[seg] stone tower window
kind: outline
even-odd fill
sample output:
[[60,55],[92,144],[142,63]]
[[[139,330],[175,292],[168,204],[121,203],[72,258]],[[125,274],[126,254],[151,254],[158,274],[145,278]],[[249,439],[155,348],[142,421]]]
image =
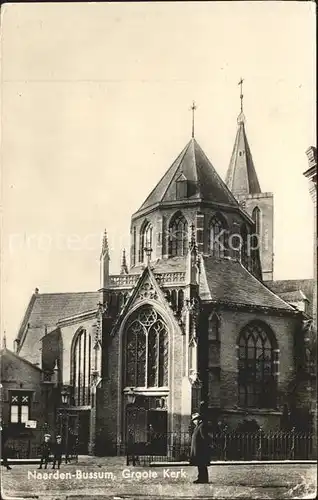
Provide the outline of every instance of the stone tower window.
[[239,335],[237,348],[238,350],[238,388],[239,406],[243,407],[266,408],[275,408],[276,404],[276,380],[278,361],[277,359],[278,351],[275,337],[272,331],[264,324],[255,322],[247,325]]
[[169,227],[169,256],[172,257],[178,256],[182,256],[186,255],[188,248],[188,224],[185,218],[181,212],[177,212],[171,220]]
[[255,231],[258,236],[260,236],[261,232],[261,212],[259,208],[259,207],[256,206],[253,210],[252,214],[252,218],[255,224]]
[[74,394],[74,401],[76,406],[89,405],[91,401],[90,383],[91,363],[91,336],[84,328],[78,332],[75,338],[72,350],[72,382]]
[[166,387],[168,384],[168,333],[166,325],[162,318],[152,307],[144,306],[136,311],[131,320],[125,333],[125,387]]

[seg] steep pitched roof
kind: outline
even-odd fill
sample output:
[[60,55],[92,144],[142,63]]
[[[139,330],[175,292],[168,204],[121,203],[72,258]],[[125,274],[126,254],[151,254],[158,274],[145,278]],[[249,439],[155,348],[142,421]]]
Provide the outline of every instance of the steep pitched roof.
[[[4,348],[0,350],[0,355],[2,360],[5,357],[7,357],[17,361],[18,362],[24,363],[26,364],[38,372],[42,372],[43,370],[39,367],[33,364],[29,361],[21,356],[20,356],[7,348]],[[3,366],[3,363],[1,363],[1,366]]]
[[200,294],[202,299],[216,301],[222,303],[262,307],[264,308],[294,311],[294,308],[272,292],[250,273],[238,261],[229,259],[221,259],[214,257],[203,257],[200,287]]
[[312,315],[314,306],[313,301],[313,296],[315,280],[313,279],[293,279],[289,280],[280,280],[266,281],[266,286],[275,293],[283,298],[285,294],[290,293],[288,294],[299,292],[301,291],[309,302],[309,307],[310,315]]
[[234,195],[244,195],[261,193],[261,190],[247,138],[245,130],[244,118],[241,114],[238,119],[238,127],[234,145],[230,162],[226,176],[226,185]]
[[139,209],[141,211],[159,203],[177,201],[175,181],[180,180],[188,180],[188,195],[186,199],[208,201],[224,204],[237,207],[238,205],[236,200],[216,171],[202,149],[193,137],[179,155],[168,170],[164,175]]
[[33,294],[30,301],[16,338],[20,341],[19,350],[20,350],[27,336],[33,344],[39,341],[44,334],[46,327],[48,331],[55,327],[58,320],[67,317],[77,314],[96,309],[99,299],[99,292],[80,292],[76,293],[59,293]]

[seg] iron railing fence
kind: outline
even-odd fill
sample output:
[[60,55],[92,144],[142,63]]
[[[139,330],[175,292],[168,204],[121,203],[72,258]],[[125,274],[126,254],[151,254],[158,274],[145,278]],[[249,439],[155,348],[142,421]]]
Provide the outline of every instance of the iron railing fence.
[[[5,443],[6,453],[8,458],[13,459],[39,459],[41,456],[42,447],[41,444],[43,438],[42,434],[44,434],[42,430],[37,431],[33,431],[29,436],[15,436],[9,437]],[[63,457],[67,456],[68,461],[77,460],[78,456],[77,448],[76,443],[74,446],[66,448],[67,447],[63,446]]]
[[[261,430],[255,433],[241,433],[233,432],[209,433],[211,441],[211,460],[215,461],[254,460],[301,460],[316,459],[316,447],[313,446],[315,437],[312,433],[298,432],[294,430],[288,431],[265,432]],[[191,432],[171,433],[155,434],[150,440],[140,441],[137,436],[131,435],[129,442],[109,442],[99,449],[98,455],[108,456],[115,455],[127,456],[127,461],[134,462],[146,465],[153,461],[189,461],[191,446]],[[9,458],[41,458],[41,444],[34,433],[30,438],[21,437],[9,438],[5,444]],[[78,455],[76,447],[69,451],[69,458],[76,460]],[[62,454],[65,455],[65,449]]]
[[[273,431],[265,432],[261,430],[254,433],[223,432],[219,433],[209,433],[211,446],[211,461],[262,460],[303,460],[316,459],[313,445],[315,437],[310,433],[292,431]],[[119,454],[127,454],[127,463],[138,462],[146,465],[153,461],[184,461],[189,460],[191,447],[191,435],[188,431],[184,433],[174,433],[156,434],[149,442],[140,442],[132,440],[127,444],[121,443],[118,449]]]

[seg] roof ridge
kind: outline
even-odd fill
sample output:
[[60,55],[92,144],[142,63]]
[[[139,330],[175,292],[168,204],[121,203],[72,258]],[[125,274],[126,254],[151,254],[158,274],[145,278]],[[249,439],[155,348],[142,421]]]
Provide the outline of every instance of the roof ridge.
[[[173,161],[168,169],[164,173],[149,194],[142,204],[138,209],[136,213],[142,210],[148,199],[150,199],[152,195],[155,191],[159,185],[168,173],[173,167],[176,163],[178,165],[177,166],[174,173],[171,178],[173,178],[181,161],[181,156],[183,159],[186,149],[187,149],[189,145],[190,140],[186,145]],[[161,198],[165,195],[167,190],[165,190],[163,196],[162,194]],[[153,205],[152,203],[149,207],[144,208],[148,208]],[[178,162],[179,158],[180,160],[178,164]],[[169,184],[170,186],[171,182],[171,180]]]
[[[178,164],[175,171],[162,196],[161,199],[163,199],[168,190],[171,185],[175,175],[178,170],[179,167],[187,152],[190,145],[191,144],[193,144],[194,138],[191,138],[190,140],[175,161],[177,161],[180,156],[180,158]],[[172,163],[171,167],[173,165]]]
[[230,195],[230,197],[238,208],[240,206],[237,200],[231,191],[226,184],[222,179],[215,168],[198,142],[195,139],[196,144],[200,150],[200,151],[204,156],[208,163],[213,173],[214,171],[217,177],[217,181],[219,181],[219,186],[224,187],[226,192]]
[[10,349],[6,348],[4,348],[0,350],[1,354],[3,351],[7,351],[7,352],[15,357],[21,361],[22,361],[33,367],[33,368],[42,372],[43,372],[43,369],[37,366],[25,358],[21,356],[20,356],[16,353]]
[[37,292],[36,297],[52,295],[71,295],[80,294],[97,293],[98,295],[98,291],[84,291],[82,292],[52,292],[38,293]]

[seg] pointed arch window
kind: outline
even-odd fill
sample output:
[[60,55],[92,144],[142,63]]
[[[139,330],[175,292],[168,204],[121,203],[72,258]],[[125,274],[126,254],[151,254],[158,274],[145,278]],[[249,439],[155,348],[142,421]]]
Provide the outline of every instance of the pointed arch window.
[[145,254],[145,249],[147,249],[152,250],[153,234],[153,230],[152,226],[149,222],[145,222],[142,227],[140,235],[140,240],[139,261],[143,262],[145,258],[146,252]]
[[276,392],[278,357],[278,351],[275,337],[272,331],[265,325],[256,323],[252,323],[246,327],[240,334],[237,347],[238,351],[238,379],[239,405],[243,407],[266,408],[276,408]]
[[168,333],[166,325],[161,316],[152,307],[146,306],[137,310],[129,323],[125,333],[125,381],[124,383],[126,387],[141,387],[145,388],[158,387],[166,387],[168,384]]
[[221,217],[217,216],[213,216],[210,222],[209,229],[209,253],[214,256],[222,258],[227,255],[228,247],[228,238],[227,225]]
[[252,213],[252,218],[255,224],[255,231],[258,236],[260,236],[261,228],[261,212],[259,208],[259,207],[256,206],[253,210]]
[[219,325],[220,321],[218,315],[215,313],[211,313],[208,320],[208,337],[209,341],[219,341]]
[[72,381],[75,406],[82,406],[89,405],[91,401],[90,381],[91,365],[91,335],[83,328],[76,336],[72,351],[72,367],[73,365]]
[[185,218],[181,213],[177,213],[172,219],[169,226],[169,257],[182,256],[186,255],[188,248],[188,224]]
[[242,264],[246,267],[248,266],[248,233],[247,228],[245,224],[243,224],[242,223],[240,232],[241,234],[240,252],[241,260]]

